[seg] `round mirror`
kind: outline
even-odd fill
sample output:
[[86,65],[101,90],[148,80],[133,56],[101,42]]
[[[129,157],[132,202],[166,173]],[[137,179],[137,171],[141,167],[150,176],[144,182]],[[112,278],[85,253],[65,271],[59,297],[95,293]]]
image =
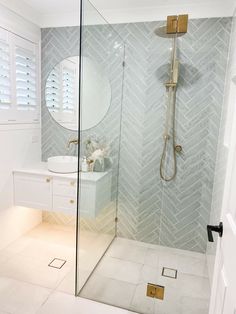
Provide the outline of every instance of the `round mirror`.
[[[51,72],[47,78],[45,92],[46,105],[51,115],[59,124],[68,129],[73,130],[78,130],[78,117],[79,95],[79,57],[76,56],[65,59],[56,66]],[[82,57],[82,89],[81,126],[81,130],[87,130],[97,125],[102,121],[109,109],[111,101],[111,88],[110,83],[101,66],[97,64],[87,57]]]

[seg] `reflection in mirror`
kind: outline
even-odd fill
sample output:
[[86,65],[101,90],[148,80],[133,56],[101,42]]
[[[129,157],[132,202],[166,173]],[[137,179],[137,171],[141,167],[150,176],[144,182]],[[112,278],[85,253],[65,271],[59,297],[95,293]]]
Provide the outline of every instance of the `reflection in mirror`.
[[[79,57],[77,56],[65,59],[58,64],[54,68],[50,73],[47,79],[45,93],[46,105],[52,117],[62,126],[71,130],[78,130],[78,116],[79,94]],[[82,65],[83,69],[82,74],[82,90],[81,92],[83,104],[81,112],[81,130],[86,130],[90,129],[98,124],[102,121],[109,109],[111,101],[111,88],[109,80],[100,66],[87,57],[82,57]]]

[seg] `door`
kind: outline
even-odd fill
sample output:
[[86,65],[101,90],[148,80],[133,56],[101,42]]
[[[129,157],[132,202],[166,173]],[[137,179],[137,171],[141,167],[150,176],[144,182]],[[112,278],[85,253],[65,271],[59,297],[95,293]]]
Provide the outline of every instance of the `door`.
[[229,155],[224,193],[222,217],[223,229],[223,237],[218,243],[216,259],[216,263],[213,281],[213,288],[210,309],[210,314],[236,314],[236,246],[236,170],[236,120],[235,118],[233,130],[233,137],[230,148]]
[[231,48],[228,73],[228,85],[226,91],[227,118],[226,125],[226,129],[224,143],[227,150],[227,161],[222,206],[221,221],[223,224],[223,235],[217,244],[217,250],[215,266],[212,289],[212,294],[210,306],[210,314],[236,314],[236,112],[235,108],[236,100],[236,36],[235,19],[234,17],[231,44]]

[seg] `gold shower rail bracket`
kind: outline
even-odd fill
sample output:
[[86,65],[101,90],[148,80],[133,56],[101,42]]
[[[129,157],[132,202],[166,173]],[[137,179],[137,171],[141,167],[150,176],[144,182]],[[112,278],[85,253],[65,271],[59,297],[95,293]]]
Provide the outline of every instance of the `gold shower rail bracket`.
[[166,33],[168,34],[172,34],[187,33],[188,27],[188,15],[186,14],[182,15],[176,15],[168,16],[167,19],[167,28]]

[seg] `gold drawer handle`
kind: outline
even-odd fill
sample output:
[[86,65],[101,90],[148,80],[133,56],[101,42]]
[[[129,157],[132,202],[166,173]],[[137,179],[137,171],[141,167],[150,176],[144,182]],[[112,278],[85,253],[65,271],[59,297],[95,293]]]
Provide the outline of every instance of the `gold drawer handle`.
[[75,186],[75,181],[71,181],[70,184],[71,186]]
[[74,200],[70,200],[70,203],[73,204],[74,204]]
[[48,183],[52,180],[49,178],[47,178],[46,181]]

